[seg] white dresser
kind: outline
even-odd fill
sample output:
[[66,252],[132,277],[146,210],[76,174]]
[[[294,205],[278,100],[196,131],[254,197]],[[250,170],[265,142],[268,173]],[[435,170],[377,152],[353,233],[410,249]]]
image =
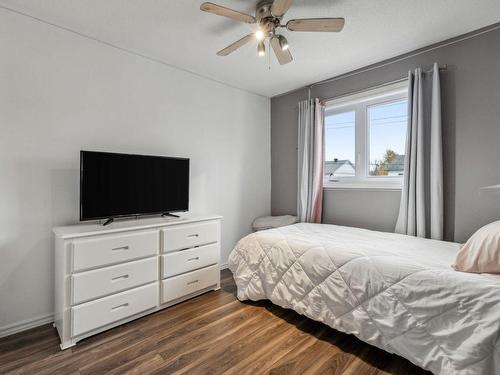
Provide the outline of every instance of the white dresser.
[[72,346],[79,340],[172,305],[202,293],[220,288],[220,215],[177,219],[165,218],[151,218],[116,222],[104,227],[97,224],[85,224],[55,228],[55,325],[60,337],[62,350]]

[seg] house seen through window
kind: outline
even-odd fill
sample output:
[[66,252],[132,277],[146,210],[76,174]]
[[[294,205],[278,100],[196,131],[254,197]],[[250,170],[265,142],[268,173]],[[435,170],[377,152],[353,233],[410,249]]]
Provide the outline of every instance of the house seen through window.
[[407,89],[406,82],[396,84],[327,102],[325,114],[325,145],[324,178],[325,186],[334,186],[339,183],[351,183],[360,187],[364,185],[391,186],[400,186],[404,174],[405,146],[407,127]]

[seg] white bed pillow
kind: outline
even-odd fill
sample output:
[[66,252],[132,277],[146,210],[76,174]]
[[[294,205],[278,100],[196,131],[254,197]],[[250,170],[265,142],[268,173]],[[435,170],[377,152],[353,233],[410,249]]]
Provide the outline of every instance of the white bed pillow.
[[461,248],[457,256],[453,266],[457,271],[479,273],[500,273],[500,220],[488,224],[477,230]]

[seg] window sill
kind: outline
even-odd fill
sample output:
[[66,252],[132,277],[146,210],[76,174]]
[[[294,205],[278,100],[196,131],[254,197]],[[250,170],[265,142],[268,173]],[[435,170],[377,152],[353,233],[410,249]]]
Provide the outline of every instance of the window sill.
[[371,190],[394,191],[400,191],[402,188],[402,184],[398,183],[390,182],[366,182],[362,181],[360,182],[333,182],[325,183],[323,187],[324,190]]

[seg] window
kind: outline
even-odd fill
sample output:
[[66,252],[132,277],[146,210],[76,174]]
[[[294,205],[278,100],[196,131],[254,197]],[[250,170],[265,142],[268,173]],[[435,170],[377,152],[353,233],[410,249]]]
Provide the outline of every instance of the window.
[[349,176],[355,176],[355,111],[343,112],[333,114],[325,118],[325,136],[327,140],[325,147],[326,160],[325,161],[325,174],[332,177]]
[[407,129],[407,81],[337,99],[327,102],[325,113],[325,145],[324,178],[325,187],[360,188],[367,187],[400,188],[404,171],[406,133]]
[[369,160],[369,176],[403,176],[404,172],[405,143],[407,124],[407,99],[400,100],[372,105],[368,107]]

